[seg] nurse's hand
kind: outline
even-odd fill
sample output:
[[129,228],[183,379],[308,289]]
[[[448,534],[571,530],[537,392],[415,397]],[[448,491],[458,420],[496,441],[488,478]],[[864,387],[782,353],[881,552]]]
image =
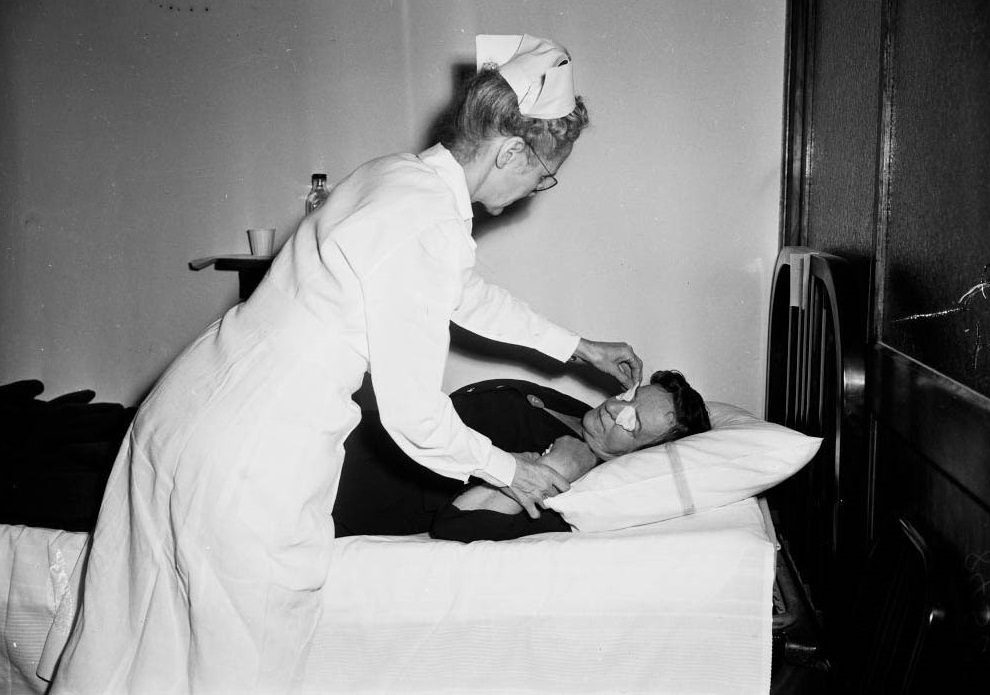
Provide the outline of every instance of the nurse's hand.
[[539,506],[543,505],[544,500],[569,489],[570,485],[566,478],[552,468],[537,461],[533,461],[531,456],[524,454],[513,454],[516,458],[516,469],[511,485],[500,489],[507,495],[518,502],[526,511],[531,518],[536,519],[540,517]]
[[590,341],[582,338],[569,361],[586,363],[615,378],[627,389],[640,384],[642,379],[642,361],[629,344],[621,342],[604,342]]

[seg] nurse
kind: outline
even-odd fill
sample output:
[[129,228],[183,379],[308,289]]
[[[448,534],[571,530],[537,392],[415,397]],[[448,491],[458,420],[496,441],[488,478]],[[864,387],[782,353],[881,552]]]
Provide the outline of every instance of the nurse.
[[474,273],[475,244],[471,236],[472,202],[497,215],[510,204],[556,184],[556,174],[588,120],[586,108],[574,92],[570,57],[557,43],[528,36],[478,37],[479,74],[469,83],[449,133],[425,153],[389,156],[367,163],[337,185],[324,205],[301,223],[252,297],[229,311],[179,356],[142,404],[114,465],[92,541],[78,616],[57,671],[51,693],[262,693],[290,691],[302,683],[308,647],[321,616],[320,592],[328,572],[334,533],[330,516],[343,458],[343,442],[361,416],[351,397],[370,371],[383,425],[408,457],[440,474],[463,480],[473,475],[508,493],[534,518],[543,499],[568,488],[567,479],[534,458],[505,452],[462,423],[441,388],[451,321],[491,339],[535,348],[551,357],[593,364],[629,388],[641,381],[641,361],[627,344],[589,341],[559,327]]

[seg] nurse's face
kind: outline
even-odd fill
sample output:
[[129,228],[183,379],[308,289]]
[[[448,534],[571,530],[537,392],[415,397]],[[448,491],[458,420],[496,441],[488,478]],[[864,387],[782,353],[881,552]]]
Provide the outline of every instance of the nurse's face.
[[497,216],[508,206],[524,198],[534,196],[541,185],[549,176],[555,176],[560,167],[570,154],[571,146],[566,147],[559,158],[541,163],[538,158],[529,151],[529,145],[522,144],[518,149],[512,150],[509,160],[492,174],[490,191],[480,201],[488,213]]
[[672,396],[660,385],[645,385],[619,396],[610,398],[586,414],[582,421],[585,442],[600,459],[608,460],[653,444],[661,440],[677,424]]

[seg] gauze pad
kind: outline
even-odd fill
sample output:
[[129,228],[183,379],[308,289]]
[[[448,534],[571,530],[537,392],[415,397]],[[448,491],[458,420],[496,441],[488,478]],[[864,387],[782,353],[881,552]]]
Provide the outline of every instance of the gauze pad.
[[636,391],[638,387],[634,386],[624,392],[614,397],[617,399],[626,402],[631,402],[635,396]]
[[[616,424],[627,431],[632,432],[637,422],[636,410],[631,406],[627,406],[621,410],[615,420]],[[616,399],[625,402],[631,402],[635,396],[638,386],[634,386],[624,392],[615,396]]]
[[615,420],[616,424],[625,430],[631,432],[633,431],[637,422],[637,417],[635,408],[632,406],[625,406],[620,412]]

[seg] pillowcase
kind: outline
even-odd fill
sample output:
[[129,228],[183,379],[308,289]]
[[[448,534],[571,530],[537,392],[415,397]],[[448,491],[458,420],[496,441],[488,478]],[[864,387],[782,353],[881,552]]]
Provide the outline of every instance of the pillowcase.
[[621,456],[601,464],[573,483],[568,491],[549,499],[546,506],[559,512],[572,527],[581,531],[598,531],[620,529],[664,520],[736,502],[764,491],[791,476],[811,460],[823,440],[756,417],[742,409],[725,403],[709,402],[707,406],[712,426],[710,431]]

